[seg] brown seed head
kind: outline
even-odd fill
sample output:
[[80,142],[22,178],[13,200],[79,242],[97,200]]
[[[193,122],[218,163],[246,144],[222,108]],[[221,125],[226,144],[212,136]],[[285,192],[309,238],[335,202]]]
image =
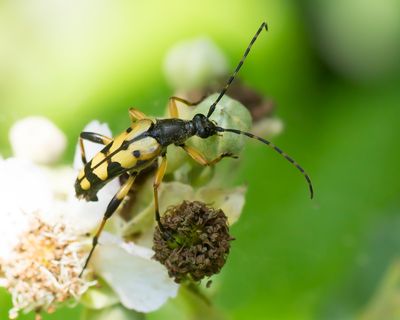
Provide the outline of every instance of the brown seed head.
[[155,252],[154,259],[165,265],[168,270],[170,277],[174,278],[177,284],[185,280],[199,281],[207,276],[211,276],[219,272],[225,263],[230,250],[230,241],[234,239],[229,235],[229,228],[227,222],[227,218],[222,210],[212,208],[199,201],[184,201],[182,204],[169,208],[165,214],[161,219],[163,230],[161,231],[157,226],[154,235],[154,244],[153,249]]

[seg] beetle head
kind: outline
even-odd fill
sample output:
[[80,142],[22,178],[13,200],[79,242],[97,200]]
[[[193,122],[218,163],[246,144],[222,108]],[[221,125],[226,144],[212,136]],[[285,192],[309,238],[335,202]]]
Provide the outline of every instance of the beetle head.
[[217,126],[203,114],[197,114],[193,117],[192,121],[196,130],[196,135],[202,138],[207,138],[216,134],[217,132]]

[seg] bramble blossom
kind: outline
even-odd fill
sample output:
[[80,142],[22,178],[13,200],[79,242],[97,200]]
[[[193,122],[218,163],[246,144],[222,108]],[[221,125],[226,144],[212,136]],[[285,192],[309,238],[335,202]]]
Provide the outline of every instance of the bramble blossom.
[[[176,295],[178,287],[170,278],[162,265],[151,259],[152,253],[150,249],[138,246],[123,240],[119,231],[123,222],[117,215],[111,220],[107,231],[113,233],[101,238],[100,244],[95,252],[96,266],[95,271],[90,264],[88,270],[82,278],[78,277],[91,246],[91,237],[87,234],[92,234],[102,217],[108,203],[119,187],[118,179],[107,185],[99,192],[99,202],[78,201],[75,197],[73,188],[76,170],[71,167],[48,168],[34,163],[35,159],[30,159],[22,158],[0,159],[0,192],[2,199],[0,231],[3,239],[0,249],[0,270],[1,284],[6,287],[12,296],[14,308],[10,310],[10,317],[15,318],[19,311],[51,312],[61,303],[72,299],[78,301],[83,294],[97,283],[96,277],[103,278],[115,291],[120,301],[125,307],[142,312],[157,310],[168,298]],[[105,125],[100,126],[98,122],[94,122],[84,129],[112,135]],[[88,144],[86,148],[89,157],[99,150],[99,145]],[[18,137],[14,135],[12,143],[23,143],[17,139],[25,139],[26,144],[30,143],[29,136]],[[106,242],[110,237],[114,240]]]

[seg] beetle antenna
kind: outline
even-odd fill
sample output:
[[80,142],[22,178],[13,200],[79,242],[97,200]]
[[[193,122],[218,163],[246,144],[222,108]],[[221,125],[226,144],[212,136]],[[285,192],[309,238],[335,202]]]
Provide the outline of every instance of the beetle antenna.
[[217,131],[220,132],[230,132],[241,135],[244,135],[250,138],[255,139],[265,144],[274,150],[281,155],[293,165],[302,173],[306,180],[308,184],[311,199],[313,198],[314,194],[313,188],[311,180],[309,176],[301,166],[292,158],[284,152],[279,148],[269,141],[260,137],[257,136],[251,133],[242,131],[237,129],[227,129],[219,127],[217,127]]
[[260,26],[255,35],[252,39],[245,52],[241,60],[237,66],[235,70],[227,82],[225,86],[215,101],[210,107],[207,117],[208,118],[212,115],[215,109],[217,104],[225,94],[231,84],[232,83],[244,62],[244,61],[249,53],[252,46],[261,32],[264,27],[266,31],[268,31],[268,27],[265,21]]

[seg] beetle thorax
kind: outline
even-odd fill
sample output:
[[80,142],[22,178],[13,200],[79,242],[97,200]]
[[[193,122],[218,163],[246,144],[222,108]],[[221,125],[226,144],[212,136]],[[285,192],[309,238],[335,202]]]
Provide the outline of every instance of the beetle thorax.
[[178,145],[182,144],[189,138],[196,134],[195,130],[194,125],[191,121],[174,118],[169,119],[159,119],[154,125],[149,134],[157,140],[161,145],[165,147],[171,144],[175,144]]

